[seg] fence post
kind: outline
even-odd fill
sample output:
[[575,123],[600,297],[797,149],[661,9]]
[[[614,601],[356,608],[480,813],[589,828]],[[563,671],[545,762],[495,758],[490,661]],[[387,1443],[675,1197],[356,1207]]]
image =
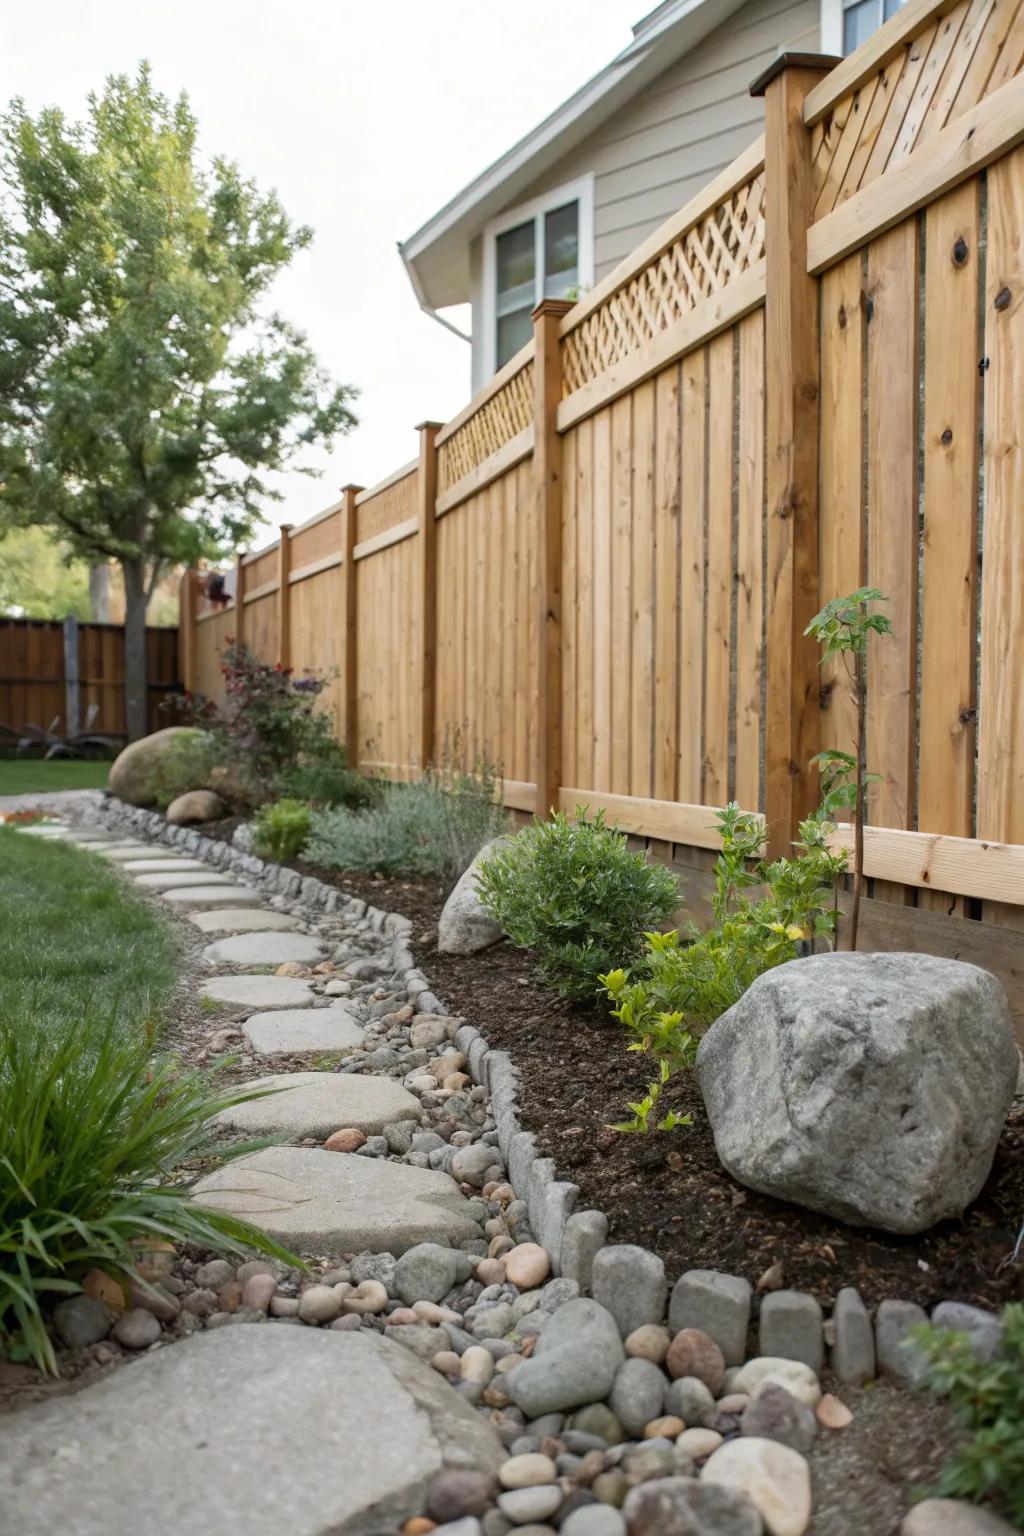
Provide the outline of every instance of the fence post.
[[70,737],[80,731],[80,676],[79,653],[79,625],[76,617],[68,615],[63,622],[63,646],[65,697],[65,734]]
[[178,673],[183,689],[188,692],[195,692],[196,676],[196,572],[187,567],[181,579],[179,591],[178,660]]
[[244,563],[245,555],[240,553],[236,565],[235,609],[236,615],[234,627],[234,639],[236,646],[242,646],[245,642],[245,580],[246,568]]
[[771,857],[788,852],[799,823],[818,801],[817,776],[808,761],[818,749],[819,685],[817,650],[802,633],[818,606],[819,467],[818,460],[820,373],[818,280],[806,272],[807,229],[813,218],[814,191],[811,134],[801,119],[804,96],[840,61],[823,55],[783,54],[751,85],[751,94],[765,98],[766,272],[766,358],[770,372],[766,394],[767,520],[767,671],[765,808]]
[[358,700],[357,589],[354,553],[357,529],[357,515],[356,498],[362,487],[347,484],[342,489],[341,527],[342,539],[342,608],[341,623],[344,652],[342,672],[343,740],[349,765],[358,767]]
[[419,435],[419,459],[417,485],[417,534],[416,543],[417,585],[421,611],[421,633],[419,694],[420,698],[416,745],[419,755],[419,766],[422,772],[434,759],[434,743],[436,691],[436,549],[437,532],[436,509],[437,459],[435,441],[441,423],[426,420],[417,427]]
[[535,780],[536,784],[535,813],[543,816],[558,808],[561,771],[561,719],[562,475],[562,441],[557,429],[556,413],[562,392],[562,376],[559,321],[574,305],[568,300],[545,299],[533,312],[535,350],[534,361],[534,427],[533,480],[537,536],[538,602],[535,654],[535,684],[537,719]]
[[291,664],[290,578],[291,566],[291,541],[293,525],[284,523],[280,528],[277,569],[278,590],[277,597],[277,625],[278,635],[277,658],[281,668],[288,669]]

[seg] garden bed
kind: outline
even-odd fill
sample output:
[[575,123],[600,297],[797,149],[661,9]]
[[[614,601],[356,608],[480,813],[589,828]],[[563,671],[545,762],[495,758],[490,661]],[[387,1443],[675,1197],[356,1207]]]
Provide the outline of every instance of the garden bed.
[[[582,1008],[565,1002],[536,980],[530,956],[504,942],[474,956],[451,956],[437,951],[436,927],[447,889],[434,879],[369,877],[292,860],[289,867],[413,920],[412,948],[437,997],[479,1029],[492,1046],[508,1050],[520,1075],[519,1096],[523,1126],[535,1134],[542,1153],[555,1159],[559,1176],[580,1185],[578,1209],[599,1208],[609,1217],[611,1242],[640,1244],[659,1253],[672,1277],[690,1268],[718,1269],[757,1281],[777,1264],[772,1284],[802,1289],[829,1303],[842,1285],[856,1285],[869,1307],[890,1296],[929,1306],[948,1298],[992,1308],[1021,1296],[1021,1267],[1009,1262],[1024,1211],[1024,1108],[1016,1104],[1001,1138],[991,1177],[963,1220],[945,1222],[914,1238],[855,1228],[745,1189],[721,1168],[695,1077],[679,1075],[665,1089],[665,1103],[693,1118],[692,1126],[670,1132],[625,1135],[608,1127],[627,1116],[626,1100],[641,1097],[653,1072],[650,1062],[627,1052],[624,1031],[601,1007]],[[202,830],[229,839],[237,821],[224,821]]]

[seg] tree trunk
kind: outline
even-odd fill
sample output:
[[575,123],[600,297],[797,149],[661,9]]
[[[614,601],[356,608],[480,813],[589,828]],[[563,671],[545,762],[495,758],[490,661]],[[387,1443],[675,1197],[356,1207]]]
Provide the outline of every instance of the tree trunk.
[[125,688],[126,724],[130,740],[134,740],[148,734],[146,636],[147,595],[144,562],[140,559],[126,559],[121,562],[125,589]]
[[89,567],[89,589],[91,617],[93,622],[106,624],[111,622],[110,565],[105,561],[101,561]]

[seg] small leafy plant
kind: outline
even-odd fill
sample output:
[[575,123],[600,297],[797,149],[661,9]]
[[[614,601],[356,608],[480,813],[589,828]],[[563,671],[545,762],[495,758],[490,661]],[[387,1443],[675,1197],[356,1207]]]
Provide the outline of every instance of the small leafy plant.
[[631,963],[642,954],[645,931],[667,920],[678,907],[678,885],[670,870],[629,849],[626,835],[608,827],[602,810],[588,822],[585,807],[578,807],[574,822],[561,811],[548,820],[536,820],[484,861],[478,883],[482,903],[516,946],[534,951],[540,976],[562,996],[581,1001],[592,1000],[599,989],[599,977],[617,957]]
[[160,810],[165,811],[174,799],[187,792],[207,787],[212,772],[222,759],[222,752],[213,736],[204,730],[194,729],[189,734],[177,737],[158,761],[149,777],[148,788]]
[[[835,889],[845,863],[845,853],[833,855],[826,844],[830,825],[821,810],[802,825],[797,857],[766,862],[761,858],[766,834],[761,820],[732,803],[716,815],[723,845],[715,866],[714,925],[704,933],[691,925],[685,942],[677,931],[646,933],[646,953],[630,971],[621,966],[599,977],[616,1016],[632,1038],[628,1049],[653,1057],[669,1075],[692,1066],[701,1035],[766,971],[797,956],[801,942],[833,934]],[[757,900],[745,893],[755,888],[763,892]]]
[[873,610],[872,605],[889,601],[879,589],[864,587],[847,596],[834,598],[810,621],[804,634],[814,638],[822,647],[822,662],[834,656],[841,656],[851,677],[857,717],[855,750],[853,754],[836,749],[825,750],[812,759],[822,771],[824,803],[827,815],[832,816],[841,807],[852,811],[854,823],[854,885],[850,924],[850,948],[855,951],[863,883],[865,802],[867,784],[878,781],[879,775],[866,773],[866,702],[865,673],[867,642],[870,634],[889,635],[894,627],[887,616]]
[[[663,1089],[671,1075],[671,1068],[667,1059],[661,1059],[658,1078],[649,1084],[645,1097],[638,1101],[628,1101],[627,1107],[633,1112],[631,1119],[613,1124],[611,1128],[624,1133],[645,1132],[652,1128],[650,1120],[657,1110]],[[680,1114],[674,1110],[670,1110],[656,1121],[653,1128],[660,1130],[669,1130],[692,1124],[692,1116]],[[638,1049],[634,1046],[629,1049]]]
[[253,824],[253,849],[260,857],[272,859],[279,862],[296,857],[301,851],[309,835],[313,812],[307,803],[293,798],[283,798],[259,809]]
[[931,1324],[915,1329],[915,1339],[929,1359],[928,1385],[931,1391],[948,1399],[967,1435],[942,1470],[936,1489],[927,1491],[935,1496],[990,1503],[1017,1526],[1024,1526],[1024,1303],[1011,1303],[1002,1311],[1003,1337],[991,1361],[976,1359],[966,1334],[935,1329]]

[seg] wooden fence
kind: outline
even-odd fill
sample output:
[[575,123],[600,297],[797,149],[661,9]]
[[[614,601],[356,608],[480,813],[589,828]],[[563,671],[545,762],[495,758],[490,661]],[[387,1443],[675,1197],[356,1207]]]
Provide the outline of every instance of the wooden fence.
[[875,886],[864,928],[870,943],[992,956],[1024,1007],[1024,936],[1024,859],[1024,149],[1023,0],[911,0],[865,46],[840,63],[807,55],[782,57],[752,89],[765,97],[765,135],[575,306],[547,301],[534,314],[534,338],[452,422],[421,426],[418,459],[368,492],[347,488],[339,504],[238,566],[239,606],[209,614],[189,581],[184,612],[185,675],[215,693],[217,650],[226,633],[241,634],[263,657],[340,671],[332,702],[354,758],[396,778],[416,773],[458,731],[465,761],[483,756],[504,767],[508,804],[522,810],[598,805],[685,869],[700,869],[717,843],[711,812],[731,798],[765,814],[772,848],[784,850],[819,793],[810,757],[823,746],[850,746],[856,717],[848,678],[802,636],[809,617],[830,597],[869,582],[888,594],[895,635],[869,648],[867,704],[870,767],[883,776],[870,795],[866,866]]
[[[56,622],[0,618],[0,723],[17,730],[28,723],[47,729],[55,719],[60,733],[69,734],[85,726],[93,707],[92,731],[125,735],[124,626],[82,623],[72,620]],[[147,628],[148,728],[155,731],[169,723],[159,710],[164,698],[181,687],[178,666],[178,631],[172,628]]]

